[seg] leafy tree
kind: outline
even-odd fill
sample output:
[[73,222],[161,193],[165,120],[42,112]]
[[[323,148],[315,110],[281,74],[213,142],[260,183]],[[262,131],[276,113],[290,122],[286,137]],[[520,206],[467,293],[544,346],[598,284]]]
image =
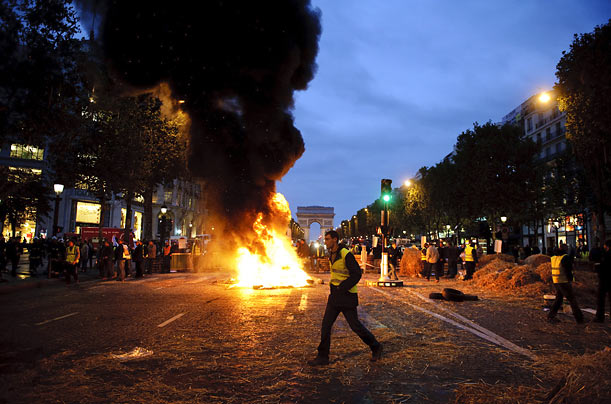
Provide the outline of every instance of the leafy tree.
[[455,148],[456,152],[453,158],[456,165],[457,173],[461,179],[460,186],[465,191],[466,199],[461,205],[466,211],[465,217],[485,217],[490,224],[500,223],[500,216],[517,216],[528,204],[531,189],[534,185],[535,159],[537,148],[536,144],[530,139],[522,137],[522,131],[519,127],[508,124],[498,126],[489,122],[483,125],[475,123],[473,130],[467,130],[458,137]]
[[559,108],[566,113],[567,138],[571,143],[577,157],[585,170],[585,174],[595,198],[595,210],[598,222],[598,238],[603,241],[606,232],[603,214],[611,212],[611,100],[609,96],[611,88],[611,20],[606,24],[595,27],[593,32],[575,36],[569,52],[565,52],[557,65],[556,77],[558,81],[554,87],[558,94]]
[[79,111],[74,105],[78,103],[79,91],[75,79],[77,75],[76,57],[80,44],[74,37],[78,31],[78,20],[69,0],[5,0],[0,5],[0,68],[0,142],[15,141],[29,145],[44,146],[45,141],[58,133],[71,130]]
[[43,216],[49,213],[49,202],[47,196],[50,192],[49,187],[44,184],[41,174],[32,171],[28,169],[11,168],[4,166],[0,166],[0,227],[4,226],[5,221],[8,219],[13,236],[15,236],[16,227],[25,220],[35,220],[37,216]]

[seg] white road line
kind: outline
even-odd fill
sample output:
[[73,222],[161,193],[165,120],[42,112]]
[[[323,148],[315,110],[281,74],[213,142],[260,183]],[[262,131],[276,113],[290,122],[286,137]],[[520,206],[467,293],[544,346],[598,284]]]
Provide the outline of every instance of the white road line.
[[[440,305],[436,302],[431,299],[429,299],[414,291],[406,289],[408,293],[410,293],[416,296],[425,301],[435,304],[435,307],[457,319],[462,321],[471,327],[487,335],[493,339],[497,340],[498,344],[506,347],[515,351],[516,352],[520,351],[523,355],[531,357],[534,359],[535,355],[530,351],[520,347],[512,342],[477,324],[459,314],[452,311]],[[510,345],[513,348],[509,348]]]
[[157,290],[165,288],[163,287],[157,287],[159,288],[155,288],[152,290]]
[[389,293],[373,287],[371,288],[377,292],[385,295],[394,300],[398,300],[410,306],[415,309],[430,315],[466,331],[470,332],[479,337],[497,345],[502,346],[512,351],[528,357],[533,360],[537,359],[535,354],[528,350],[518,346],[494,333],[447,309],[436,305],[436,307],[452,315],[457,318],[464,319],[469,324],[473,326],[464,325],[448,318],[413,304],[399,299]]
[[161,328],[183,316],[183,315],[187,313],[181,313],[177,315],[158,325],[157,327]]
[[[595,315],[596,315],[596,310],[589,308],[585,308],[583,309],[582,310],[582,311]],[[611,315],[608,313],[606,313],[606,316],[608,317]]]
[[381,323],[373,317],[368,314],[362,307],[359,307],[358,313],[362,320],[369,325],[374,329],[381,328],[387,328],[387,326]]
[[39,323],[35,323],[35,325],[43,325],[51,322],[54,321],[66,318],[78,314],[78,312],[73,312],[75,313],[72,313],[62,316],[52,319],[40,322]]
[[300,303],[298,307],[298,310],[301,311],[305,311],[307,306],[307,295],[306,293],[302,293]]

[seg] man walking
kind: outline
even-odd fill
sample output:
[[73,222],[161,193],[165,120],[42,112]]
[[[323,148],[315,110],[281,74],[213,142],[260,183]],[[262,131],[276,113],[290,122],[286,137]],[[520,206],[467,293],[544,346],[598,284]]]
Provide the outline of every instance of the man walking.
[[547,318],[549,322],[558,322],[556,315],[563,302],[563,298],[566,297],[570,304],[574,316],[577,323],[583,323],[583,315],[580,309],[572,289],[573,274],[572,272],[574,260],[573,256],[567,254],[567,249],[566,244],[562,244],[560,248],[556,248],[554,254],[551,258],[551,267],[553,284],[556,291],[556,298],[550,310]]
[[448,273],[447,277],[451,279],[456,277],[457,273],[457,262],[459,257],[459,253],[458,248],[454,245],[453,241],[449,241],[449,245],[446,249],[446,253],[448,265]]
[[335,230],[325,232],[325,244],[328,250],[331,269],[330,292],[321,327],[321,341],[318,347],[318,356],[307,363],[312,366],[321,366],[329,364],[329,358],[332,327],[339,314],[343,314],[350,327],[372,351],[371,361],[374,362],[380,359],[382,352],[382,346],[368,329],[359,321],[357,311],[358,302],[357,285],[361,277],[361,270],[356,260],[346,247],[339,245],[339,235]]

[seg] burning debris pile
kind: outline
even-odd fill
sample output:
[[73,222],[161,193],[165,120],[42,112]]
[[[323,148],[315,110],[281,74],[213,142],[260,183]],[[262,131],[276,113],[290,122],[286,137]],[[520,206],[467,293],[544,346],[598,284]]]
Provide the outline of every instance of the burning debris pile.
[[277,0],[260,2],[247,0],[234,0],[185,3],[129,1],[94,1],[80,0],[80,5],[84,12],[104,9],[100,28],[105,56],[119,79],[138,91],[149,91],[166,85],[175,105],[187,114],[190,120],[188,166],[193,177],[203,182],[210,219],[218,236],[214,245],[219,257],[235,256],[238,249],[243,248],[254,254],[264,254],[268,247],[257,229],[263,226],[269,229],[268,235],[283,234],[288,224],[284,216],[278,218],[271,202],[275,195],[275,182],[283,177],[305,150],[301,132],[295,127],[292,114],[294,90],[305,90],[315,74],[320,32],[320,11],[311,7],[309,0]]

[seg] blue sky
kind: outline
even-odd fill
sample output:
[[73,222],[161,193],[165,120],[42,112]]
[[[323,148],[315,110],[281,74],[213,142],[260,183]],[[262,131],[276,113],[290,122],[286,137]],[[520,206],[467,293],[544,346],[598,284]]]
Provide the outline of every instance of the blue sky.
[[322,205],[335,207],[335,226],[379,197],[381,178],[391,178],[395,187],[415,174],[421,166],[433,166],[451,151],[458,135],[476,122],[497,121],[533,94],[553,88],[557,63],[565,50],[569,50],[574,34],[594,31],[594,26],[606,23],[611,17],[611,1],[544,1],[540,0],[504,1],[312,0],[314,6],[321,9],[323,30],[319,44],[318,71],[308,90],[296,94],[295,123],[304,137],[306,152],[276,187],[289,201],[294,217],[298,206]]

